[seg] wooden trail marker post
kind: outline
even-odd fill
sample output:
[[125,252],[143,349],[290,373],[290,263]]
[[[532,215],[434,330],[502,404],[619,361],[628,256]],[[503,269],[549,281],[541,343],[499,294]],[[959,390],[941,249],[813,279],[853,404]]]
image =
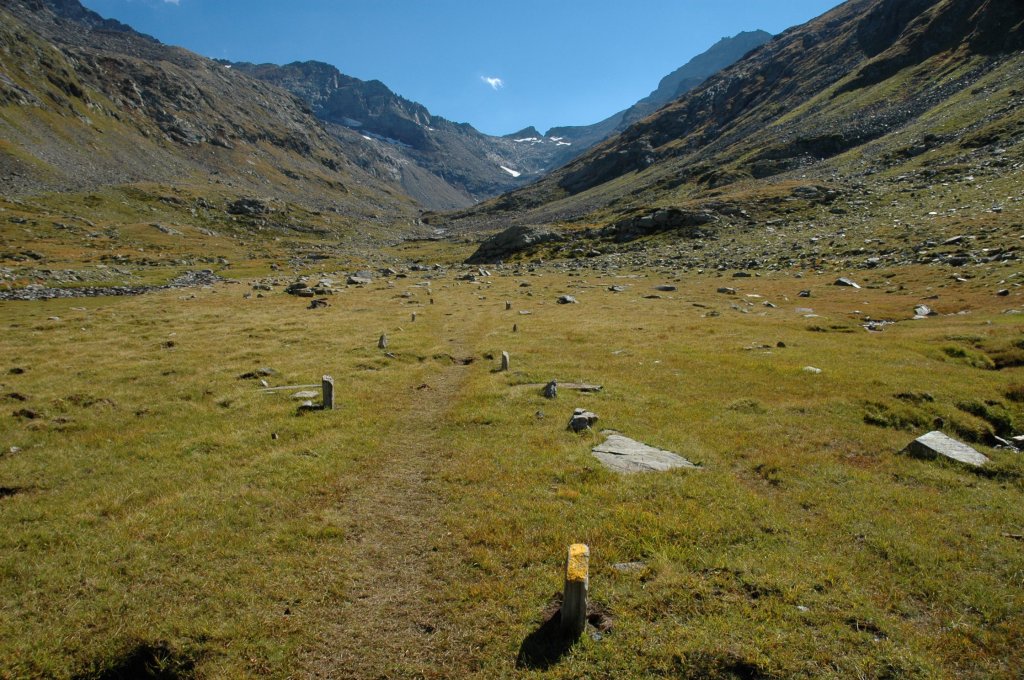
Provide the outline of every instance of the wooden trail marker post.
[[334,410],[334,380],[332,376],[324,375],[322,378],[322,405],[324,410]]
[[584,544],[574,544],[569,546],[560,621],[561,630],[564,635],[572,639],[578,638],[584,631],[587,620],[587,601],[589,586],[589,547]]

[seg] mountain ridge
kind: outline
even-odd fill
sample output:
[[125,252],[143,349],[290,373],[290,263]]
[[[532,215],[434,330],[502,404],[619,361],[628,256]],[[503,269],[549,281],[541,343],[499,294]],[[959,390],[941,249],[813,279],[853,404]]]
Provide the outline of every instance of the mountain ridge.
[[[459,208],[528,184],[567,162],[601,140],[625,127],[627,119],[641,118],[670,100],[676,90],[699,82],[771,36],[764,31],[754,31],[723,39],[660,81],[659,88],[639,102],[609,119],[590,126],[559,127],[542,134],[533,126],[505,136],[484,135],[468,123],[456,123],[430,113],[425,106],[402,97],[377,80],[366,81],[346,75],[333,65],[314,61],[297,62],[281,65],[222,62],[232,67],[286,89],[306,101],[319,118],[390,144],[380,147],[380,152],[394,156],[396,166],[402,168],[400,181],[405,191],[431,209]],[[438,178],[425,193],[411,180],[413,166],[417,166]]]
[[[903,168],[914,175],[939,167],[990,163],[999,143],[1019,143],[1020,117],[1012,74],[1019,63],[1024,7],[1007,0],[989,0],[979,3],[962,0],[852,0],[803,25],[788,30],[678,100],[595,147],[534,185],[492,200],[473,211],[452,215],[452,226],[464,229],[510,224],[621,225],[629,233],[634,222],[659,209],[706,214],[722,225],[751,224],[733,214],[716,214],[708,205],[740,210],[728,197],[741,194],[748,205],[752,194],[773,191],[770,186],[789,181],[829,186],[848,198],[882,172]],[[778,209],[762,214],[775,220]],[[671,219],[657,227],[671,230]]]

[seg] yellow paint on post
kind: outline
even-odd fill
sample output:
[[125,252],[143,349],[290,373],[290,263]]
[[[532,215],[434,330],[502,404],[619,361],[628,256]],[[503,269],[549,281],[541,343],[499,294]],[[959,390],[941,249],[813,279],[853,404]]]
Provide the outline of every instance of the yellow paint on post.
[[566,581],[570,582],[587,581],[589,577],[589,547],[584,544],[571,544],[568,550],[568,556],[566,572]]
[[572,544],[568,550],[568,557],[566,567],[566,574],[560,620],[560,624],[563,635],[573,640],[577,639],[585,630],[587,619],[587,602],[589,586],[589,547],[584,544]]

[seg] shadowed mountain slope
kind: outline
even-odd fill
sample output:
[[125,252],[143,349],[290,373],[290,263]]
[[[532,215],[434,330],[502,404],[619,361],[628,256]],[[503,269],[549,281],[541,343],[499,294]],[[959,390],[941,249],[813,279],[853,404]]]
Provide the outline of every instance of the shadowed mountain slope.
[[99,187],[147,182],[209,186],[211,191],[235,195],[256,194],[338,212],[352,218],[384,222],[411,215],[413,206],[398,190],[388,158],[379,155],[358,135],[346,132],[330,134],[302,102],[289,93],[182,49],[166,46],[119,23],[101,18],[73,0],[21,0],[5,4],[0,16],[0,132],[0,171],[7,195],[30,195],[48,191],[87,191]]

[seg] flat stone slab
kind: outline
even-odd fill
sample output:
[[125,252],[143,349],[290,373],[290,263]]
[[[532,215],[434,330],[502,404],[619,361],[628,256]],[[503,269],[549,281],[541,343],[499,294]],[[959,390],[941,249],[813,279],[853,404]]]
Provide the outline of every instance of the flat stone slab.
[[969,446],[950,437],[939,431],[932,431],[916,439],[905,448],[904,452],[914,457],[928,459],[935,459],[940,455],[958,462],[977,467],[983,466],[990,461],[988,457]]
[[315,391],[311,390],[304,390],[302,391],[298,391],[291,395],[291,398],[299,400],[311,399],[319,397],[321,393],[319,390]]
[[610,430],[601,431],[607,438],[605,442],[592,449],[592,454],[608,468],[621,473],[631,473],[653,471],[663,472],[675,468],[687,468],[696,469],[700,467],[675,453],[655,448],[629,438]]

